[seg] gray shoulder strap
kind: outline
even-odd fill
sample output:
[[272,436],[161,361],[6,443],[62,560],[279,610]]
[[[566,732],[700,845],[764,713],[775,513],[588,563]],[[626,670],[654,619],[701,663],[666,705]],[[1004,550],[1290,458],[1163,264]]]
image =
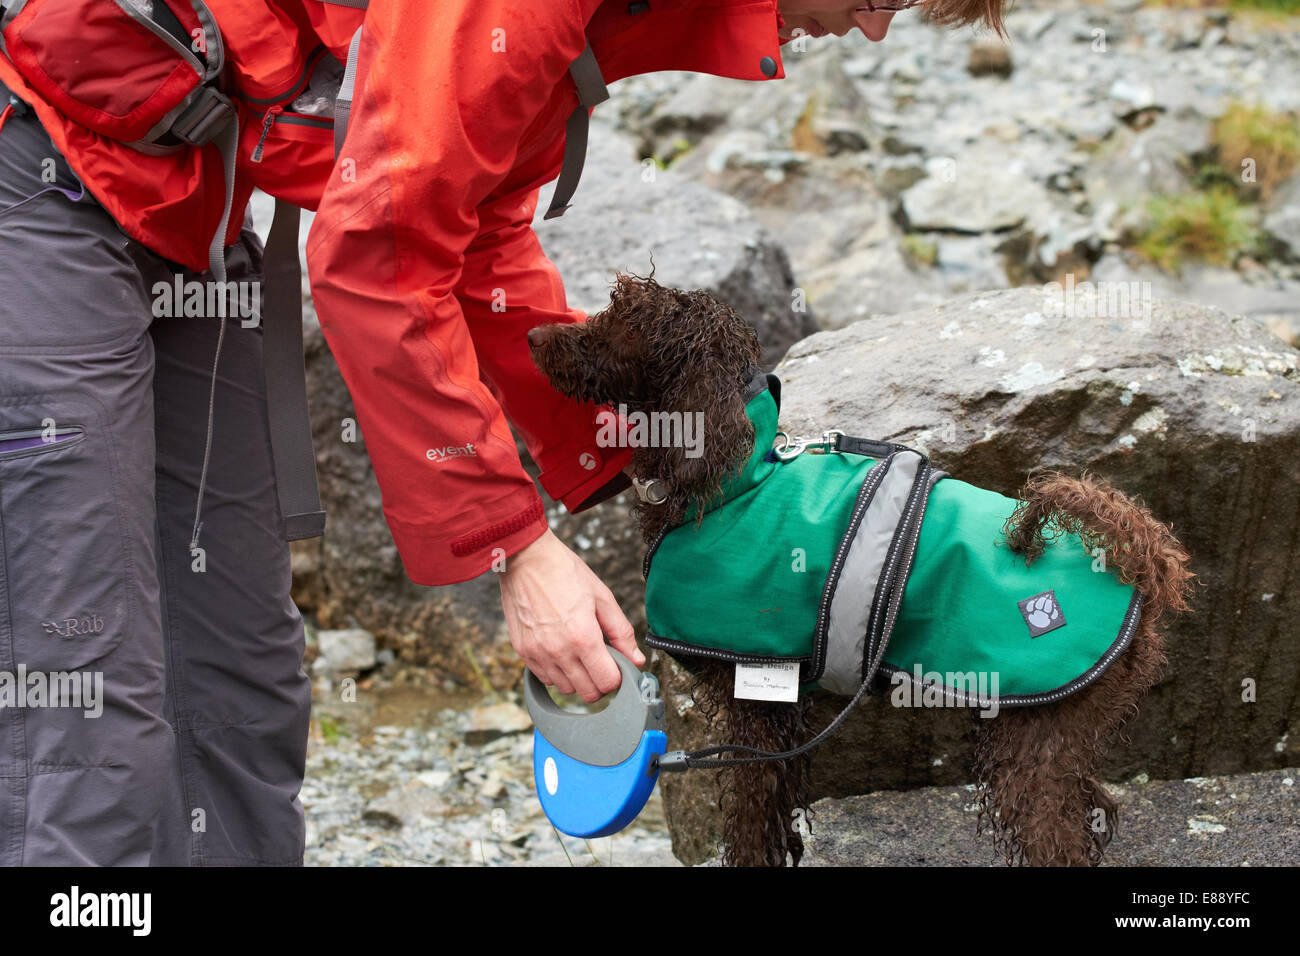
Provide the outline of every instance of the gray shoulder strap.
[[364,27],[364,23],[354,34],[349,46],[343,78],[335,100],[334,111],[334,150],[336,159],[340,155],[349,124],[357,71],[357,63],[360,40]]
[[550,219],[562,216],[569,206],[580,180],[587,150],[590,108],[608,99],[609,93],[589,42],[583,52],[571,65],[569,71],[577,88],[580,103],[567,120],[565,146],[562,166],[550,204],[543,218]]

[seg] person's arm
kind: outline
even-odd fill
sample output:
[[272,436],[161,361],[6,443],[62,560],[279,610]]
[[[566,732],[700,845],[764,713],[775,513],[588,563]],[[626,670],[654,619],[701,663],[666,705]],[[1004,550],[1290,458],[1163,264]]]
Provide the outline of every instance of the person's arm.
[[551,498],[564,502],[569,513],[578,513],[631,485],[623,470],[632,456],[629,448],[599,447],[597,415],[608,409],[576,401],[558,393],[533,363],[526,337],[529,329],[542,324],[581,322],[588,318],[582,311],[568,307],[559,271],[544,253],[532,225],[539,190],[530,183],[529,169],[551,170],[559,154],[551,151],[509,176],[507,182],[524,182],[523,187],[501,189],[478,207],[480,234],[466,250],[461,279],[455,290],[480,363],[480,373],[540,469],[539,482]]
[[[468,580],[508,557],[501,585],[512,639],[530,666],[548,669],[535,647],[542,647],[573,689],[611,690],[620,682],[617,668],[596,641],[600,623],[623,648],[631,641],[631,629],[617,609],[598,620],[599,589],[560,560],[551,540],[540,498],[520,464],[505,417],[490,389],[480,379],[479,361],[457,295],[467,251],[480,234],[479,208],[512,170],[522,133],[566,77],[569,64],[585,47],[584,26],[596,0],[520,5],[499,0],[446,0],[432,7],[417,0],[376,0],[367,13],[347,142],[316,217],[307,252],[315,302],[325,336],[348,384],[384,498],[384,511],[408,574],[417,583],[435,585]],[[511,602],[506,591],[525,582],[555,595],[561,610],[512,615],[512,608],[540,607],[536,599]],[[601,460],[599,470],[614,480],[623,462]],[[562,645],[529,637],[540,632],[560,633]],[[583,600],[562,600],[575,586],[586,591]]]

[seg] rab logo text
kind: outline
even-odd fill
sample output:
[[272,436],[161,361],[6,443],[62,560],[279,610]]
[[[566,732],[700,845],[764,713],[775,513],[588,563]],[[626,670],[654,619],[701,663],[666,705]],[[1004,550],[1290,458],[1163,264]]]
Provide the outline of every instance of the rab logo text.
[[56,634],[65,638],[94,635],[103,632],[105,625],[104,620],[97,614],[79,618],[70,618],[59,621],[43,621],[42,625],[47,634]]
[[432,462],[440,463],[456,457],[476,456],[474,445],[468,444],[461,446],[453,446],[427,449],[426,458]]

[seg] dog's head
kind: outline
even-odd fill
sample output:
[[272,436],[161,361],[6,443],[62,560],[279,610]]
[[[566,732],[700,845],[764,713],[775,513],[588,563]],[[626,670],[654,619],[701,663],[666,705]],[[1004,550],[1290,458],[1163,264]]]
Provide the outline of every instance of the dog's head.
[[[728,306],[706,293],[664,287],[653,279],[619,274],[616,278],[609,306],[583,323],[540,326],[530,331],[528,339],[535,364],[561,394],[642,416],[654,443],[632,443],[634,475],[641,480],[656,479],[666,499],[662,504],[637,506],[643,533],[652,534],[666,522],[678,523],[691,503],[702,508],[716,497],[726,476],[749,457],[754,431],[744,412],[741,381],[747,369],[758,362],[761,347],[755,330]],[[679,440],[661,441],[675,429]]]

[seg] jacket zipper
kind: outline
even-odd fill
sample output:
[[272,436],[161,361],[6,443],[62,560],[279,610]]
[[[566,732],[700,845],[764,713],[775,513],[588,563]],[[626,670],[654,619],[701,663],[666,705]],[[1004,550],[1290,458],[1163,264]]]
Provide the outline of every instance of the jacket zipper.
[[277,105],[267,110],[264,115],[262,132],[251,156],[251,161],[258,164],[262,161],[264,145],[271,129],[277,118],[283,111],[283,106]]

